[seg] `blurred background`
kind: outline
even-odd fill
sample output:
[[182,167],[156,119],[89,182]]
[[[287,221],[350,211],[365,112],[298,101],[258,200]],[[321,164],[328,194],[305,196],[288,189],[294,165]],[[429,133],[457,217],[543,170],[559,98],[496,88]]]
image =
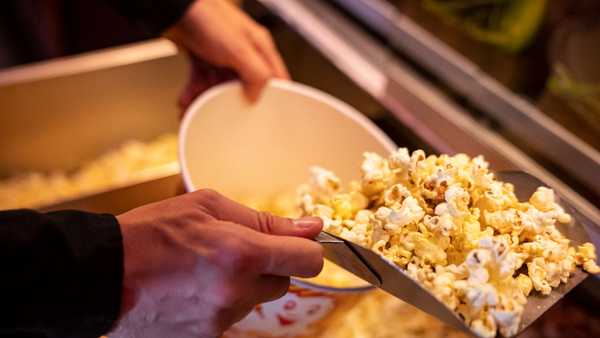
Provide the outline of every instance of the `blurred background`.
[[[533,173],[555,189],[574,206],[597,246],[600,242],[600,24],[600,2],[596,0],[251,0],[235,2],[271,31],[295,81],[319,88],[351,104],[382,128],[398,145],[433,152],[483,154],[495,169],[519,169]],[[0,180],[0,209],[28,207],[46,210],[73,208],[115,213],[181,192],[177,159],[178,95],[188,77],[188,62],[169,41],[152,36],[117,13],[100,0],[3,0],[0,4]],[[388,337],[448,337],[457,333],[425,316],[419,325],[385,329],[383,323],[398,323],[417,312],[378,293],[362,301],[337,327],[355,328],[350,330],[327,329],[323,336]],[[522,336],[526,337],[592,337],[600,337],[600,322],[597,314],[598,279],[590,279]],[[383,318],[371,313],[384,312]]]

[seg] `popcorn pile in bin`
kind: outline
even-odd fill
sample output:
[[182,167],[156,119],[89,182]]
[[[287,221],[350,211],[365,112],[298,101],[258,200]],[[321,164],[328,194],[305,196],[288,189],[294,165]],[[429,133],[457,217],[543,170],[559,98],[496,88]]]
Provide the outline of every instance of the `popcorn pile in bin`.
[[464,154],[428,156],[420,149],[410,154],[406,148],[400,148],[386,159],[375,153],[365,153],[361,168],[362,176],[361,181],[351,181],[345,189],[334,173],[319,167],[311,168],[311,182],[300,187],[298,192],[302,214],[322,217],[325,231],[371,249],[398,265],[462,318],[477,335],[482,337],[513,336],[518,332],[528,295],[534,291],[546,295],[568,279],[578,266],[590,273],[600,273],[596,260],[595,247],[589,242],[576,247],[570,246],[570,242],[556,227],[556,223],[571,223],[571,216],[557,203],[552,189],[541,187],[526,201],[518,201],[512,184],[499,181],[488,169],[488,163],[480,156],[471,158]]

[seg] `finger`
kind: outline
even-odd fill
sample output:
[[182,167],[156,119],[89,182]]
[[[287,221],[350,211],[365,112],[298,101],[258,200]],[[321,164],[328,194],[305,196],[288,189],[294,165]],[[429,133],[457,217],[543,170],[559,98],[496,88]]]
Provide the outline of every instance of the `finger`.
[[182,117],[185,111],[197,96],[198,96],[210,88],[218,84],[235,78],[235,73],[228,69],[215,67],[212,66],[200,69],[195,67],[192,70],[192,74],[181,95],[178,102]]
[[203,335],[197,337],[221,337],[221,335],[235,324],[243,319],[255,309],[256,305],[250,304],[240,304],[233,307],[225,308],[218,309],[218,314],[214,320],[214,332],[217,334],[211,335]]
[[290,278],[286,276],[261,275],[253,284],[250,291],[251,295],[255,295],[251,301],[252,301],[254,305],[275,300],[280,298],[287,293],[290,283]]
[[272,275],[280,276],[313,277],[319,274],[323,266],[323,249],[321,245],[316,242],[301,238],[285,236],[275,236],[263,234],[259,234],[261,238],[261,244],[262,248],[261,253],[262,258],[260,268],[262,273]]
[[207,241],[217,246],[217,254],[212,256],[211,261],[222,269],[225,275],[244,280],[263,275],[310,277],[316,276],[323,267],[323,249],[321,245],[314,241],[299,237],[283,236],[276,236],[259,232],[232,222],[217,221],[212,224],[218,231],[206,231],[199,237],[199,241]]
[[228,325],[224,326],[224,330],[222,331],[226,331],[229,328],[234,324],[241,321],[242,320],[250,314],[255,308],[258,304],[248,304],[250,305],[241,306],[238,308],[236,308],[236,313],[232,318],[231,322]]
[[207,82],[200,80],[196,78],[196,79],[189,81],[186,85],[182,93],[179,98],[178,103],[179,107],[181,111],[181,118],[183,115],[189,106],[193,101],[196,97],[209,88],[209,84]]
[[184,89],[179,98],[178,104],[181,111],[181,118],[188,107],[197,95],[209,88],[207,76],[210,69],[207,63],[197,58],[191,54],[188,55],[190,62],[190,75],[188,81],[185,86]]
[[295,236],[309,238],[313,238],[322,230],[322,219],[315,217],[307,217],[295,220],[287,218],[275,216],[269,213],[257,211],[240,204],[212,190],[202,190],[192,193],[192,195],[203,209],[205,209],[208,213],[219,220],[236,223],[242,225],[252,228],[263,233],[276,235]]
[[246,95],[251,102],[256,102],[260,96],[262,90],[273,76],[273,74],[269,66],[262,56],[256,50],[253,46],[249,45],[245,48],[242,48],[242,52],[238,54],[232,65],[232,67],[238,74],[244,85]]
[[275,44],[269,31],[262,27],[258,26],[257,28],[253,29],[250,34],[250,37],[259,53],[266,59],[274,74],[274,76],[283,79],[290,79],[290,76],[286,66]]

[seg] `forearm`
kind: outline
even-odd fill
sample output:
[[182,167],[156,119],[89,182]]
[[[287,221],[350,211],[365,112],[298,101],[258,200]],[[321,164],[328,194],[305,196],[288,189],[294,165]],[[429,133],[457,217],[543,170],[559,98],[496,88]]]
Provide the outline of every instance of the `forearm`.
[[3,272],[0,281],[0,290],[4,291],[3,306],[7,311],[7,315],[0,317],[0,333],[23,332],[42,333],[48,336],[73,337],[97,337],[110,329],[120,313],[123,272],[123,244],[118,222],[113,216],[71,211],[43,214],[26,210],[0,212],[0,256]]

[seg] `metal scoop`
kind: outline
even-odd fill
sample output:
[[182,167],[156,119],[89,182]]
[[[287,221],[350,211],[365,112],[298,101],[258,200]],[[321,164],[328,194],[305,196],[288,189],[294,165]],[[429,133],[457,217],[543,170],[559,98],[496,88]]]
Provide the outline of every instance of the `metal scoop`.
[[[453,311],[448,308],[432,294],[409,276],[398,266],[372,251],[363,247],[333,235],[323,232],[315,239],[323,245],[326,258],[373,285],[382,289],[408,303],[434,316],[448,324],[474,335],[474,334],[461,318]],[[582,270],[578,268],[571,276],[568,282],[554,289],[550,295],[543,296],[534,291],[529,296],[519,332],[521,332],[572,289],[589,275]],[[518,171],[504,171],[496,173],[496,177],[501,181],[513,183],[515,189],[515,193],[519,200],[527,200],[539,186],[546,186],[540,180],[526,173]],[[578,220],[577,212],[564,200],[560,199],[559,203],[573,216],[573,224],[557,225],[558,230],[576,245],[590,241],[584,226]]]

